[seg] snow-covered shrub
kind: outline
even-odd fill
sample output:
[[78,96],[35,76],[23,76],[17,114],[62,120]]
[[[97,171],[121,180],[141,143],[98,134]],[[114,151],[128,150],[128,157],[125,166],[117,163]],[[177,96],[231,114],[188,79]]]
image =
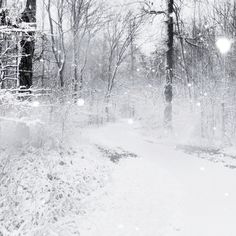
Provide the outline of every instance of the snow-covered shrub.
[[40,236],[45,235],[79,235],[77,216],[85,213],[85,206],[86,202],[91,196],[96,191],[103,187],[107,178],[109,169],[111,165],[109,161],[103,158],[97,148],[84,141],[81,136],[81,128],[89,124],[89,106],[87,101],[79,100],[75,104],[72,99],[64,99],[63,102],[55,95],[52,97],[36,96],[32,96],[28,99],[20,98],[18,94],[1,90],[0,97],[0,185],[0,234],[5,236],[18,235]]
[[2,90],[0,96],[0,104],[1,108],[0,113],[0,140],[1,138],[0,147],[22,147],[27,145],[29,146],[40,147],[49,146],[54,147],[63,141],[67,128],[74,128],[70,126],[71,122],[81,122],[87,118],[80,114],[82,108],[71,102],[61,102],[56,98],[52,100],[50,97],[36,96],[30,96],[28,99],[27,96],[19,97],[20,94],[15,94],[8,92]]
[[78,224],[76,217],[84,213],[86,201],[92,193],[103,187],[107,178],[108,166],[108,161],[101,158],[99,152],[91,146],[82,145],[78,148],[73,148],[69,146],[52,151],[51,150],[45,151],[33,148],[23,148],[17,152],[8,153],[10,151],[1,149],[0,168],[0,184],[1,188],[0,195],[0,231],[4,236],[17,235],[48,235],[57,235],[56,233],[63,232],[67,235],[78,235]]

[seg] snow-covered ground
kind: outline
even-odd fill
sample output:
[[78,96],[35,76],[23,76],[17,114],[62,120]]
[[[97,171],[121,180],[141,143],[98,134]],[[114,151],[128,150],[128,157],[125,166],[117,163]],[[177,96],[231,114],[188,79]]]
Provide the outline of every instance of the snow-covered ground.
[[53,147],[45,146],[38,148],[28,145],[21,147],[8,146],[7,148],[0,148],[0,236],[42,236],[61,235],[65,236],[74,235],[79,235],[79,228],[78,221],[75,220],[78,215],[86,214],[87,211],[86,202],[91,202],[91,195],[93,199],[98,195],[106,184],[108,180],[107,176],[112,168],[112,163],[108,160],[104,158],[96,147],[77,139],[75,143],[66,144]]
[[15,235],[40,236],[44,235],[69,236],[75,235],[86,236],[220,236],[236,236],[235,220],[236,214],[236,170],[231,166],[236,166],[236,162],[233,158],[220,155],[206,156],[188,155],[181,150],[177,150],[174,142],[164,142],[157,133],[155,138],[144,134],[139,124],[130,120],[125,121],[100,127],[82,128],[74,128],[72,133],[67,133],[65,146],[57,146],[53,148],[39,149],[31,147],[13,150],[9,152],[7,148],[0,150],[1,165],[0,210],[0,235],[8,236]]
[[220,236],[224,235],[231,236],[236,236],[235,220],[236,214],[236,205],[235,201],[236,197],[236,171],[226,167],[219,162],[216,163],[185,154],[181,151],[175,150],[175,147],[167,146],[158,143],[155,139],[152,139],[142,136],[137,125],[123,122],[116,124],[108,125],[102,128],[88,130],[84,135],[90,142],[100,146],[115,150],[122,149],[137,154],[139,158],[130,158],[122,160],[118,163],[109,181],[108,185],[104,190],[105,194],[100,198],[95,201],[90,202],[91,213],[79,218],[81,236],[135,236],[139,235],[146,236],[173,236],[177,235],[182,236]]

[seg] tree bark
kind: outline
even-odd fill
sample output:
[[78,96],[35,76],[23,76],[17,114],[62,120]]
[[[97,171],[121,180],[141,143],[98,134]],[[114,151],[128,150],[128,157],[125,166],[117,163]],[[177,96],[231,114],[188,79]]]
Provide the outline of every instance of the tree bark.
[[[28,89],[32,86],[33,68],[33,58],[34,54],[35,46],[34,32],[29,32],[27,35],[23,35],[23,37],[20,43],[22,52],[22,55],[21,60],[19,66],[19,84],[21,88],[25,88]],[[22,22],[27,23],[36,23],[36,0],[27,0],[26,6],[24,11],[21,16],[21,18]]]
[[166,84],[164,93],[165,95],[166,106],[164,112],[164,123],[166,128],[171,130],[172,128],[172,110],[173,90],[172,86],[173,80],[173,64],[174,64],[173,60],[174,50],[173,46],[174,42],[174,23],[173,19],[174,5],[174,0],[168,0],[168,12],[167,29],[167,33],[168,37],[167,42],[167,51],[166,55],[167,59],[166,64],[167,62],[166,69]]

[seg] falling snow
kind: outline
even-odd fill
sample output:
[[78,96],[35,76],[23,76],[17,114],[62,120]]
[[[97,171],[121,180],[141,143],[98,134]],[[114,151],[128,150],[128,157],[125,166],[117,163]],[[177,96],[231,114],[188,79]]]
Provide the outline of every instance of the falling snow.
[[236,202],[236,78],[236,41],[235,26],[236,6],[234,0],[185,1],[179,0],[142,1],[124,0],[57,0],[53,1],[27,0],[0,0],[0,236],[235,236]]

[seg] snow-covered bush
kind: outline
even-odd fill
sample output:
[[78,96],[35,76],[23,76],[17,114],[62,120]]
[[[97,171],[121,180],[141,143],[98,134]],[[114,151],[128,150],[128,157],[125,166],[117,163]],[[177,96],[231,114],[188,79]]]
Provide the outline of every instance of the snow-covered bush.
[[0,96],[0,104],[1,108],[0,113],[0,140],[1,138],[0,147],[18,147],[31,146],[41,148],[45,146],[55,147],[64,141],[65,134],[68,129],[72,129],[74,125],[78,126],[87,118],[87,114],[83,115],[82,107],[70,101],[61,103],[58,98],[51,99],[54,94],[47,97],[41,95],[35,96],[28,95],[30,96],[19,94],[15,94],[8,92],[2,90]]
[[0,184],[1,188],[0,195],[0,231],[4,236],[11,235],[57,235],[56,232],[65,232],[65,235],[78,235],[78,222],[76,222],[76,216],[83,214],[85,210],[84,205],[92,192],[104,186],[107,176],[108,164],[104,159],[100,158],[98,151],[90,146],[81,145],[81,148],[73,149],[72,147],[62,148],[58,150],[50,151],[44,151],[33,148],[25,148],[11,154],[6,150],[1,149],[0,174]]
[[51,100],[41,96],[35,97],[33,96],[29,99],[22,99],[17,95],[2,90],[0,100],[1,105],[0,126],[0,233],[6,236],[15,235],[35,235],[39,236],[44,235],[79,235],[78,224],[76,217],[84,213],[86,201],[93,192],[103,187],[106,181],[110,164],[108,160],[103,159],[97,148],[89,144],[80,137],[81,126],[88,124],[88,117],[86,105],[82,100],[75,104],[71,101],[63,101],[63,103],[58,99]]

